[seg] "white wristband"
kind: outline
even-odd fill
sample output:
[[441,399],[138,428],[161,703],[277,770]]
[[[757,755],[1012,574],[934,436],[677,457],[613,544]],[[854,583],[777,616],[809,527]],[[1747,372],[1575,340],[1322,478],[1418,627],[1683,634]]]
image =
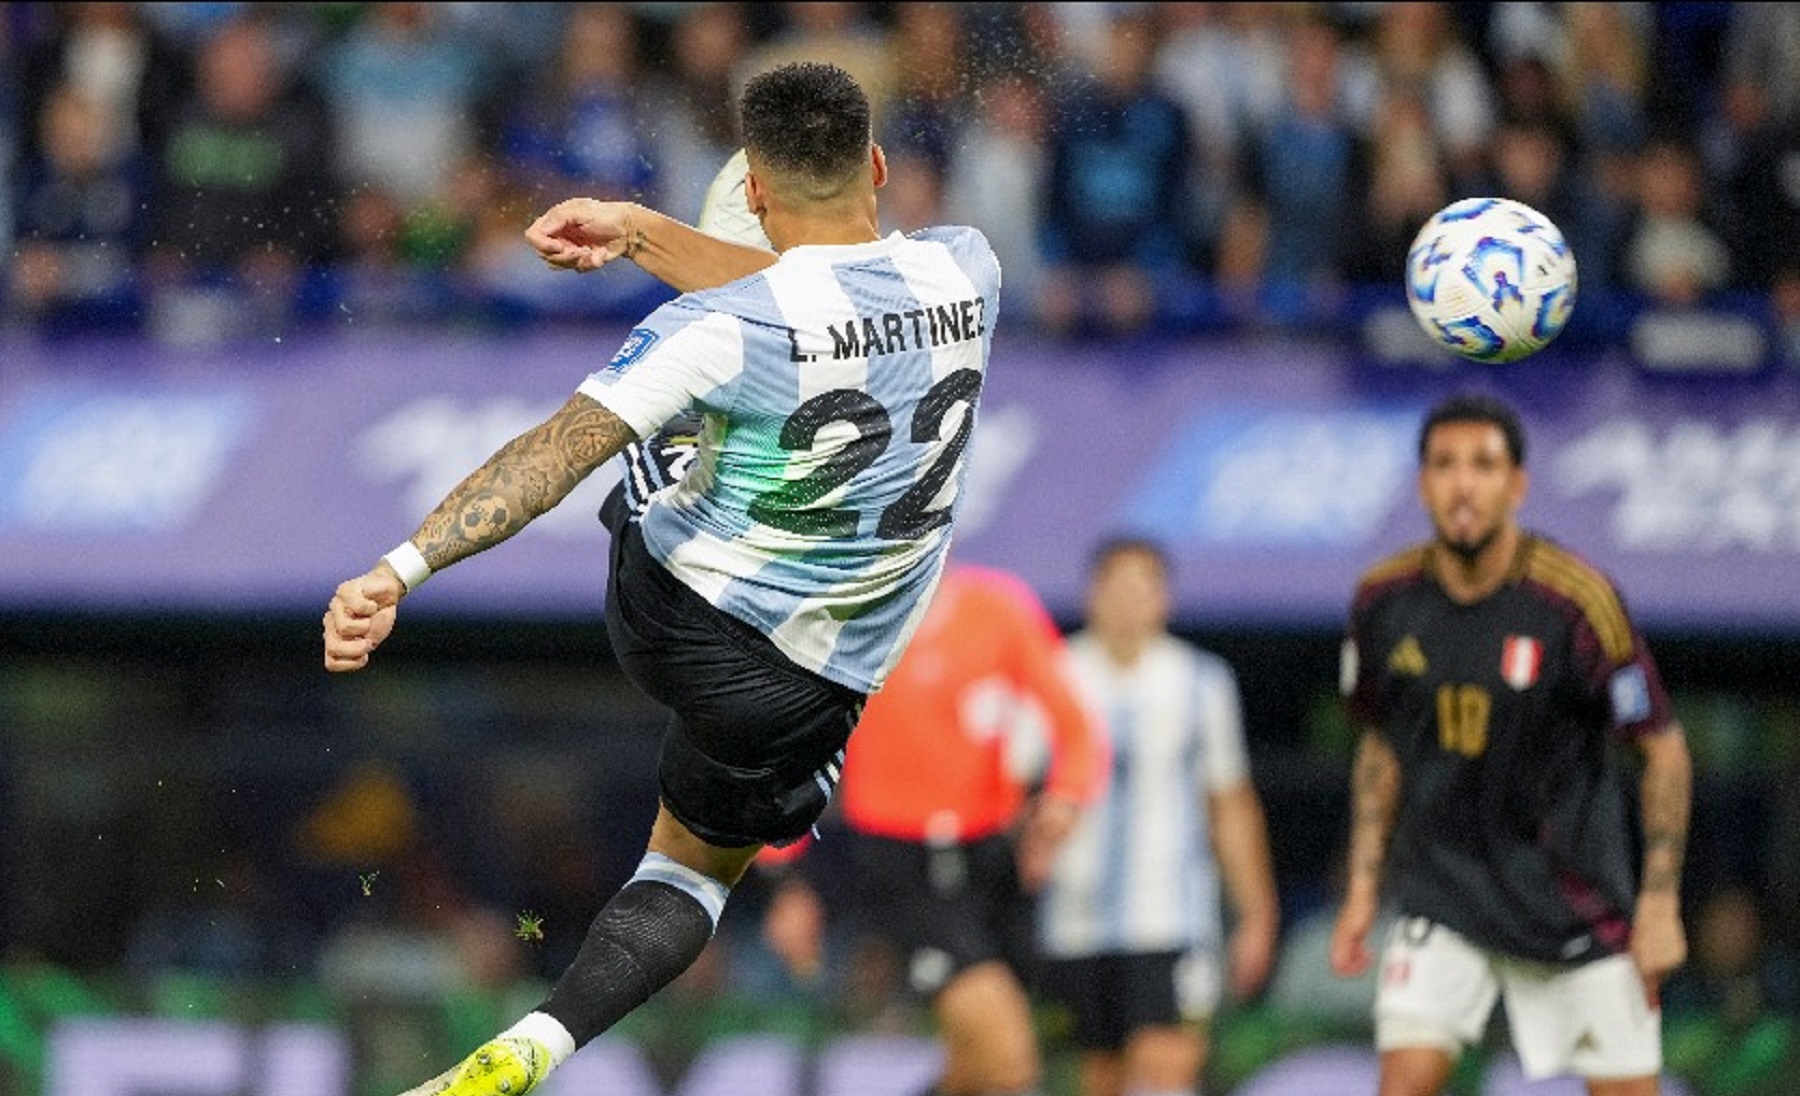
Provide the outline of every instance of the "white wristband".
[[408,593],[417,588],[432,574],[432,569],[419,550],[409,539],[382,557],[398,574]]

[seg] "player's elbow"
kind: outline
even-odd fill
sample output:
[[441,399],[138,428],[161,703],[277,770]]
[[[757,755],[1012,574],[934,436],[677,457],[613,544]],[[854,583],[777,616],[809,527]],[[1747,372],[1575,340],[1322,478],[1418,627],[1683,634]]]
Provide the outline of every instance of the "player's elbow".
[[1648,766],[1661,771],[1691,771],[1692,765],[1691,755],[1686,743],[1684,731],[1678,723],[1670,723],[1662,729],[1640,739],[1639,745]]

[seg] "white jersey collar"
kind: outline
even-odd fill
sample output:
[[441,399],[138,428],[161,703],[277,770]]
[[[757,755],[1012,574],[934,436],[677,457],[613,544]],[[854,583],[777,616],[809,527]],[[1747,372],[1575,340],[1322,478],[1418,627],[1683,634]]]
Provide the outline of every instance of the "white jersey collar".
[[803,244],[795,245],[782,252],[780,258],[784,260],[789,256],[818,256],[826,258],[833,262],[878,257],[889,253],[906,240],[905,234],[896,230],[881,239],[858,244]]

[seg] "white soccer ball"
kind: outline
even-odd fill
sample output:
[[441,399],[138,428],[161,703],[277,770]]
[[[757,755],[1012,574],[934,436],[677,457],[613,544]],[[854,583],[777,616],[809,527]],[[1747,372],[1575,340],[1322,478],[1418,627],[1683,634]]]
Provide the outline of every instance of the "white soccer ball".
[[1542,349],[1565,327],[1577,297],[1576,262],[1561,232],[1550,219],[1523,203],[1503,198],[1481,197],[1459,200],[1433,215],[1416,235],[1407,258],[1406,291],[1411,311],[1425,332],[1440,345],[1464,357],[1483,363],[1512,362]]

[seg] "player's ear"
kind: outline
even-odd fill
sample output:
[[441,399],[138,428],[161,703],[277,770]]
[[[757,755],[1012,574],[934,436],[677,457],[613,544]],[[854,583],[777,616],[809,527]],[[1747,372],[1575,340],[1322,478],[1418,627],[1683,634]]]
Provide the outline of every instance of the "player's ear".
[[1515,511],[1522,506],[1529,489],[1529,472],[1523,467],[1517,467],[1514,472],[1513,480],[1509,492],[1509,496],[1512,506]]
[[884,151],[879,144],[871,143],[871,173],[872,185],[877,188],[884,187],[888,177],[888,169]]
[[751,214],[759,218],[767,212],[767,193],[760,179],[754,170],[746,170],[744,190],[746,205]]

